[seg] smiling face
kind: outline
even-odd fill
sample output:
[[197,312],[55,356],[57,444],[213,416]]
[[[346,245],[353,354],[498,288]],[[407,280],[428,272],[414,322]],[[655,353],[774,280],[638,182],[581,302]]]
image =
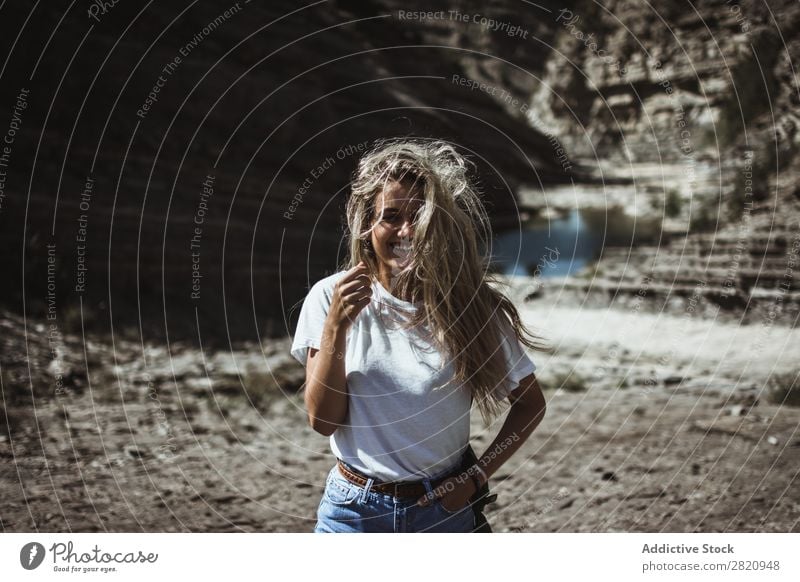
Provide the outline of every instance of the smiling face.
[[392,275],[398,273],[408,265],[414,233],[414,219],[424,204],[420,196],[403,183],[395,181],[388,181],[384,190],[376,197],[371,236],[371,242],[379,263],[379,280],[387,290],[392,290]]

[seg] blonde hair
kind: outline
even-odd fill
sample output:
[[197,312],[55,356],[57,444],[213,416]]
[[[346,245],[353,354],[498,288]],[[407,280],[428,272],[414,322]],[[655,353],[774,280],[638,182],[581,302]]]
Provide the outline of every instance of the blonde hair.
[[486,250],[491,239],[491,227],[486,211],[468,176],[469,162],[447,142],[402,138],[379,140],[362,156],[354,175],[351,194],[346,206],[349,241],[349,258],[343,268],[350,269],[363,260],[374,277],[378,274],[378,259],[371,243],[371,231],[375,224],[376,201],[388,182],[394,181],[408,187],[409,194],[418,195],[423,204],[415,218],[410,260],[405,268],[393,273],[393,289],[421,305],[405,327],[427,326],[436,345],[445,357],[453,362],[454,381],[468,385],[486,424],[501,411],[501,402],[493,391],[499,383],[507,380],[508,371],[500,342],[500,319],[509,323],[519,341],[534,350],[552,351],[540,338],[526,329],[515,306],[505,294],[489,284],[502,285],[502,281],[488,272],[489,258],[480,249],[480,242]]

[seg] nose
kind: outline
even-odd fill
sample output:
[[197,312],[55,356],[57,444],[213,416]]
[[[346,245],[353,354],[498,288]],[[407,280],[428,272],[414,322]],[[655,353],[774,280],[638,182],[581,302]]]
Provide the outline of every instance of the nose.
[[410,218],[406,218],[408,219],[404,220],[398,232],[398,236],[402,238],[411,238],[413,235],[413,222]]

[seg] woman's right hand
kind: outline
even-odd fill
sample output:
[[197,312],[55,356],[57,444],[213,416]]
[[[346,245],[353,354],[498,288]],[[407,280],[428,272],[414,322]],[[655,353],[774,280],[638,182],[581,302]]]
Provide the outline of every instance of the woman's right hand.
[[367,266],[362,262],[345,273],[334,286],[331,302],[326,318],[319,349],[310,348],[308,352],[305,399],[310,424],[314,430],[326,436],[332,435],[343,422],[346,417],[348,408],[348,397],[345,360],[347,336],[347,331],[358,315],[371,300],[372,295],[371,282]]
[[356,316],[370,303],[372,296],[371,280],[369,274],[368,268],[363,261],[351,269],[335,284],[331,303],[328,314],[328,322],[337,328],[348,329],[355,320]]

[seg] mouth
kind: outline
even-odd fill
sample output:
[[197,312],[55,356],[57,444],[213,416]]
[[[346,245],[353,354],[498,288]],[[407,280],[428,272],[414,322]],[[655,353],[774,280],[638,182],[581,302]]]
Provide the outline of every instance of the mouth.
[[396,250],[402,252],[410,252],[412,249],[412,244],[409,242],[397,242],[395,243],[389,243],[389,249]]
[[399,242],[395,243],[390,243],[389,246],[392,255],[396,257],[404,260],[409,258],[412,252],[412,244],[409,242]]

